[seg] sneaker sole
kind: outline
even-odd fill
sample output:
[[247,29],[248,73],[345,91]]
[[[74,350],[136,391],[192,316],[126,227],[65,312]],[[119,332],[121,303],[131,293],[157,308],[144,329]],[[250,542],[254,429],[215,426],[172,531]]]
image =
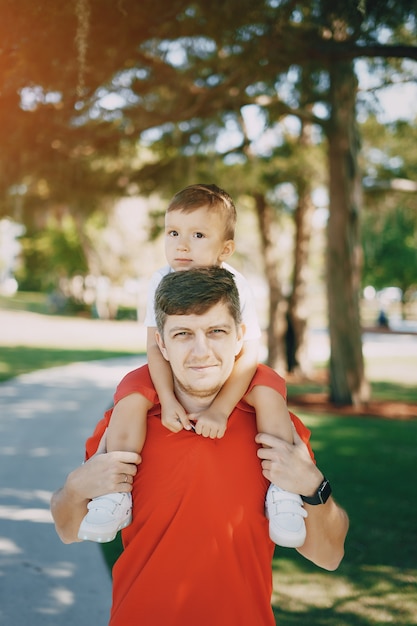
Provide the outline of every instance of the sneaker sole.
[[84,541],[91,541],[99,543],[105,543],[113,541],[119,531],[125,528],[130,524],[132,520],[132,516],[130,515],[124,522],[119,525],[117,529],[110,534],[100,533],[96,529],[86,530],[80,530],[78,534],[78,538]]
[[303,532],[301,532],[296,535],[286,535],[280,532],[279,537],[270,527],[269,533],[270,539],[277,545],[282,547],[293,548],[301,547],[305,543],[306,535],[306,531],[304,527]]

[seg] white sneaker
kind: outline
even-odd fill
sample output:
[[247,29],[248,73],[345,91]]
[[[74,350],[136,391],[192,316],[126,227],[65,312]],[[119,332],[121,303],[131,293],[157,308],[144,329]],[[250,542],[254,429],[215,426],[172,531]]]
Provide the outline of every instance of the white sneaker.
[[82,540],[88,540],[101,543],[112,541],[116,536],[117,532],[130,524],[132,519],[132,497],[130,493],[111,493],[106,495],[96,498],[89,502],[88,507],[88,512],[85,516],[80,526],[78,533],[78,538]]
[[300,496],[283,490],[272,483],[268,490],[266,498],[266,516],[269,520],[269,535],[272,541],[276,544],[285,547],[300,547],[304,543],[306,536],[306,531],[304,519],[307,515],[307,511],[305,510]]

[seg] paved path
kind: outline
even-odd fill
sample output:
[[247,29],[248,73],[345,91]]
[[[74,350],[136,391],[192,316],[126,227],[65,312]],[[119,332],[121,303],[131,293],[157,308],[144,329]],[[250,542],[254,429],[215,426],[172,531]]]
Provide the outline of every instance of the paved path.
[[70,545],[62,544],[55,532],[49,510],[49,504],[51,493],[62,484],[67,473],[82,461],[84,441],[111,401],[115,386],[125,373],[140,364],[138,359],[129,358],[77,364],[27,374],[0,385],[0,624],[6,626],[107,626],[111,596],[111,580],[98,545],[89,542]]

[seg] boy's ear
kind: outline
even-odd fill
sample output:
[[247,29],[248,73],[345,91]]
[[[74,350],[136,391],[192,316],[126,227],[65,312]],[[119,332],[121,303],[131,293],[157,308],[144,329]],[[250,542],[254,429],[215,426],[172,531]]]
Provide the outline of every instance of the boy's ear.
[[234,240],[230,239],[226,241],[224,245],[223,250],[220,256],[220,261],[224,261],[228,258],[234,253],[235,249],[235,244]]
[[155,339],[158,346],[165,360],[169,361],[167,353],[164,342],[162,337],[158,331],[156,331],[155,334]]

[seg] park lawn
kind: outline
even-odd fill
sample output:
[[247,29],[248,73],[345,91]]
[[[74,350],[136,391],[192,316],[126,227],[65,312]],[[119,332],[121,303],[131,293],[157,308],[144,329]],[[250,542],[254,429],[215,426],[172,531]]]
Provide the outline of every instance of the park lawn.
[[73,362],[90,361],[132,356],[138,356],[137,352],[131,352],[116,350],[80,349],[69,349],[46,347],[18,346],[0,346],[0,382],[31,371],[65,365]]
[[312,415],[298,413],[312,431],[312,443],[318,463],[334,486],[334,494],[338,502],[347,510],[350,520],[350,528],[346,543],[346,555],[337,572],[326,572],[307,562],[294,551],[277,547],[274,562],[274,594],[273,601],[278,623],[293,626],[355,626],[393,624],[397,626],[417,623],[417,554],[416,533],[417,501],[410,493],[410,481],[415,474],[416,460],[417,420],[399,421],[359,417],[341,417],[329,415]]

